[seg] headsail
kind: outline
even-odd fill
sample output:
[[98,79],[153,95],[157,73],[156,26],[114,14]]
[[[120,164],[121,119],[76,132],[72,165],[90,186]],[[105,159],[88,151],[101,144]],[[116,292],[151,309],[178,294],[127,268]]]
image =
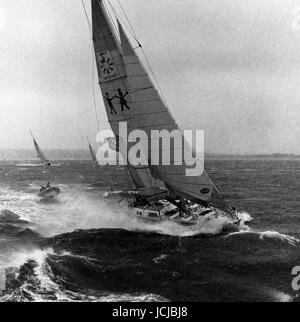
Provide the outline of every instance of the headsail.
[[31,131],[30,132],[30,133],[33,139],[34,144],[37,154],[38,157],[41,161],[44,166],[51,166],[51,163],[47,158],[39,146],[36,140]]
[[[103,0],[92,0],[93,32],[94,44],[100,84],[109,121],[115,135],[119,139],[119,122],[126,122],[128,126],[128,132],[135,130],[144,130],[150,139],[152,130],[172,132],[179,129],[168,108],[167,108],[130,43],[120,23],[119,24],[119,37],[114,34],[113,28],[105,10]],[[184,198],[198,202],[207,202],[223,208],[228,208],[228,204],[220,195],[206,172],[199,176],[190,177],[186,176],[186,165],[175,165],[174,159],[169,166],[152,166],[150,160],[145,160],[145,163],[134,167],[130,166],[129,169],[143,184],[144,189],[159,193],[165,188],[175,197]],[[150,156],[154,152],[161,156],[163,152],[160,144],[159,151],[151,151],[151,144],[143,146],[146,155]],[[174,155],[175,149],[174,145],[170,147],[169,155]],[[123,156],[127,156],[127,151],[120,151]],[[180,140],[185,140],[181,134]],[[184,144],[191,150],[188,144]],[[131,148],[130,143],[127,150]]]

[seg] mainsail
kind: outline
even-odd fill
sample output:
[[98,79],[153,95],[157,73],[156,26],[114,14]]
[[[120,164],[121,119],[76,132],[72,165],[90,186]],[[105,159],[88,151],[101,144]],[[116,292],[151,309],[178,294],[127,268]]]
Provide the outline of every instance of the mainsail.
[[40,159],[44,166],[51,166],[51,163],[47,158],[41,149],[36,140],[31,131],[30,132],[30,133],[33,139],[34,144],[37,154],[38,158]]
[[[180,130],[169,110],[160,96],[127,37],[126,33],[118,21],[119,35],[116,35],[102,0],[92,0],[93,36],[94,46],[100,85],[110,125],[117,139],[121,140],[119,130],[119,123],[127,122],[128,134],[134,130],[143,130],[151,139],[151,131],[155,130],[161,133],[166,130],[170,133],[176,130]],[[228,204],[220,194],[205,170],[201,176],[186,176],[187,165],[177,165],[172,159],[170,165],[152,165],[149,156],[155,153],[161,156],[164,152],[161,144],[157,144],[159,151],[153,151],[153,145],[140,142],[146,157],[140,165],[128,167],[133,179],[143,191],[150,195],[160,194],[166,191],[175,198],[187,199],[201,203],[206,202],[222,208],[228,208]],[[187,148],[191,151],[188,155],[193,156],[192,149],[181,134],[179,139],[183,142],[180,153],[184,153]],[[127,143],[127,151],[120,151],[123,157],[128,157],[128,151],[133,145]],[[174,155],[176,149],[175,144],[169,147],[169,154]]]

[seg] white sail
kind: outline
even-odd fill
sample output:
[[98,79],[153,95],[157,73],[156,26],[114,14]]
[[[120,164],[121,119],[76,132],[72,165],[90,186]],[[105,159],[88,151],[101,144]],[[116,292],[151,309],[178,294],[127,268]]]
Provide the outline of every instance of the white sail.
[[51,163],[44,153],[41,149],[33,135],[32,132],[30,132],[31,136],[32,136],[36,152],[37,152],[37,156],[45,166],[51,166]]
[[99,166],[96,155],[93,149],[89,140],[88,139],[89,150],[92,161],[95,167],[96,165],[97,167]]
[[[98,0],[92,0],[93,32],[94,44],[100,84],[109,121],[112,128],[117,138],[119,137],[119,122],[127,122],[129,132],[136,130],[144,130],[150,139],[152,130],[172,132],[179,129],[174,119],[158,93],[150,78],[131,45],[122,27],[119,22],[120,43],[115,35],[104,8],[103,2]],[[173,195],[192,200],[208,202],[223,208],[227,208],[227,203],[218,192],[213,183],[206,172],[199,176],[190,177],[186,176],[187,165],[175,165],[174,161],[169,166],[152,166],[150,160],[145,160],[145,163],[133,168],[136,175],[147,189],[159,190],[166,187]],[[160,151],[151,151],[151,145],[143,147],[149,157],[153,152],[161,156],[163,152],[160,144]],[[169,153],[173,156],[175,147],[171,145]],[[124,156],[129,151],[120,151]],[[186,142],[185,149],[191,149]],[[131,148],[130,143],[127,150]],[[180,140],[184,140],[182,135]],[[179,152],[183,154],[184,150]]]
[[89,145],[89,149],[92,160],[94,163],[97,163],[97,159],[94,151],[90,143]]

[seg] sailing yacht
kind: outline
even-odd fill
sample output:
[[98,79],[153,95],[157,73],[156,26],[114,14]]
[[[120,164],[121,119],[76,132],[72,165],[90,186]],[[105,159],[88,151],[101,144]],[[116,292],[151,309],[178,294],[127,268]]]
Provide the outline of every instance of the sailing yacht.
[[94,168],[99,168],[99,164],[97,160],[97,158],[94,150],[93,149],[93,148],[88,138],[87,138],[89,149],[90,154],[93,164]]
[[38,158],[41,160],[43,166],[46,167],[51,167],[51,163],[47,158],[44,153],[41,149],[36,140],[32,132],[30,130],[30,133],[33,139],[35,149],[37,153]]
[[[6,161],[7,161],[3,152],[1,152],[2,158],[2,160],[0,160],[1,165],[2,164],[6,163]],[[6,169],[4,167],[0,167],[0,171],[4,171]]]
[[[124,138],[120,132],[120,123],[126,122],[128,132],[135,130],[143,130],[151,139],[151,131],[169,131],[180,130],[172,115],[138,56],[136,50],[131,44],[119,20],[117,33],[103,0],[91,0],[92,8],[92,27],[95,55],[100,87],[108,119],[116,140],[120,143]],[[128,199],[128,205],[134,215],[144,220],[153,222],[170,221],[187,226],[195,226],[216,218],[226,218],[231,224],[239,225],[240,221],[237,211],[229,206],[228,202],[222,196],[205,170],[201,176],[186,176],[186,165],[178,165],[173,162],[169,165],[151,165],[150,161],[133,166],[128,156],[128,152],[133,145],[128,142],[126,151],[120,148],[119,152],[128,162],[127,168],[135,188]],[[148,144],[144,149],[151,156],[151,148]],[[176,147],[172,147],[170,152],[174,152]]]
[[7,161],[3,151],[1,152],[2,160],[0,161],[5,161],[3,162]]

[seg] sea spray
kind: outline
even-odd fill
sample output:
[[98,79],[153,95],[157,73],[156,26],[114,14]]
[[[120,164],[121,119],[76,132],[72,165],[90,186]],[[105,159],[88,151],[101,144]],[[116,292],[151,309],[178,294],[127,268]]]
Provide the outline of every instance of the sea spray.
[[[61,210],[64,214],[64,218],[59,218],[58,222],[60,226],[64,222],[63,227],[68,231],[72,231],[72,228],[79,229],[117,228],[132,231],[144,231],[157,233],[166,235],[187,237],[202,234],[212,234],[216,235],[221,233],[226,228],[237,230],[233,226],[228,218],[215,218],[194,227],[186,227],[173,222],[167,221],[156,223],[148,223],[136,217],[133,213],[132,209],[128,208],[126,200],[121,206],[118,202],[122,197],[116,196],[112,199],[104,198],[100,198],[96,195],[83,193],[75,193],[64,205]],[[249,221],[251,217],[245,214],[245,221]],[[242,225],[246,230],[246,224]],[[53,221],[50,222],[53,226]]]
[[[72,185],[61,185],[63,193],[58,199],[50,202],[41,201],[35,194],[7,191],[10,197],[14,195],[14,201],[10,208],[23,214],[24,219],[32,220],[35,224],[35,228],[38,232],[47,237],[80,229],[117,228],[133,231],[146,231],[169,235],[187,237],[199,234],[219,234],[230,225],[229,219],[223,218],[217,218],[192,228],[181,226],[175,223],[169,222],[164,222],[157,224],[147,223],[138,219],[133,215],[132,210],[127,207],[128,204],[125,199],[122,204],[118,204],[121,199],[119,195],[108,193],[108,197],[103,197],[104,192],[99,189],[92,190],[87,186],[74,184]],[[246,222],[251,221],[251,216],[245,213],[241,213],[241,229],[247,230]],[[30,184],[30,190],[35,191],[35,188],[39,186],[39,183],[35,182]],[[235,226],[230,228],[236,230]]]
[[48,216],[44,215],[38,228],[39,231],[46,236],[51,236],[62,233],[71,232],[77,229],[98,229],[103,228],[112,229],[116,228],[132,231],[144,231],[175,236],[183,236],[187,237],[199,234],[220,234],[224,228],[230,224],[229,220],[225,218],[217,218],[207,222],[202,225],[195,226],[194,228],[182,226],[172,222],[148,223],[139,219],[133,214],[132,209],[128,208],[126,200],[121,206],[118,202],[121,198],[119,195],[112,198],[102,198],[100,193],[93,193],[75,185],[72,190],[66,190],[59,204],[55,205],[55,209],[50,214],[48,208]]

